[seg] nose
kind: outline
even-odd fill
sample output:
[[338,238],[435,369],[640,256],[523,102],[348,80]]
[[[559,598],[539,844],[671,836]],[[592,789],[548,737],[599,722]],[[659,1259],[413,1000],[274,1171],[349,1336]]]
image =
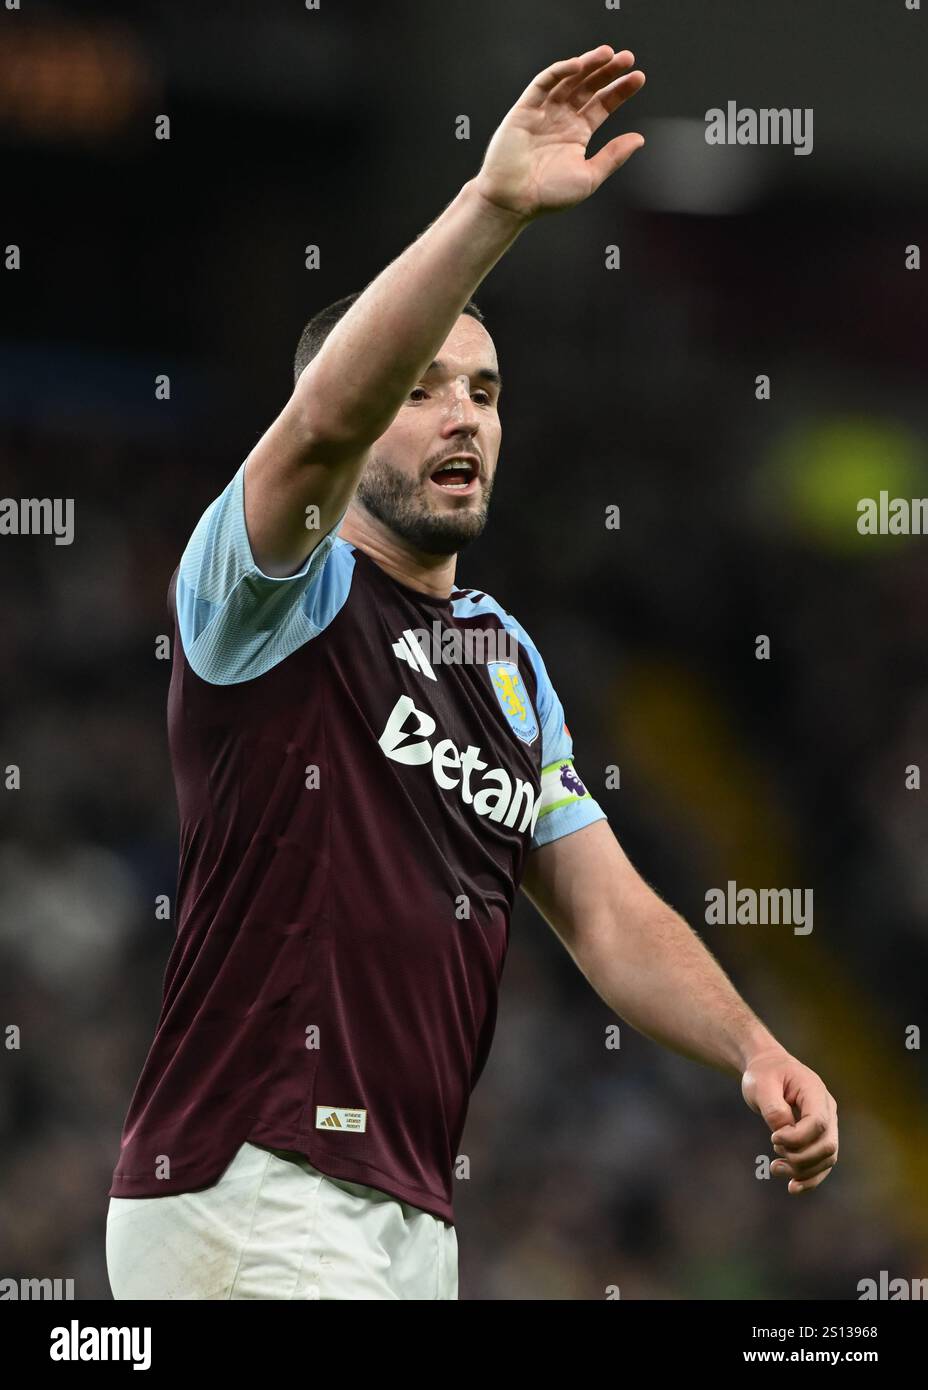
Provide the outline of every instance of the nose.
[[442,428],[443,437],[449,437],[457,432],[465,433],[471,439],[480,428],[480,417],[478,409],[471,397],[469,383],[462,381],[455,384],[446,418]]
[[450,415],[441,428],[441,437],[447,440],[459,434],[466,445],[475,438],[480,427],[479,419],[471,417],[465,417],[462,413]]

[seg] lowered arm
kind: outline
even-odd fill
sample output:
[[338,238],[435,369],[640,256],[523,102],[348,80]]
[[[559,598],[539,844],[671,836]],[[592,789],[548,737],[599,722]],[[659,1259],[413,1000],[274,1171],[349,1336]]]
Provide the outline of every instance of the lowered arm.
[[767,1122],[780,1160],[771,1171],[790,1180],[790,1193],[818,1186],[837,1160],[836,1103],[818,1076],[788,1053],[742,1000],[724,971],[686,922],[658,897],[632,866],[606,821],[601,820],[531,851],[521,888],[553,929],[587,980],[613,1012],[653,1040],[694,1060],[741,1078],[744,1101]]

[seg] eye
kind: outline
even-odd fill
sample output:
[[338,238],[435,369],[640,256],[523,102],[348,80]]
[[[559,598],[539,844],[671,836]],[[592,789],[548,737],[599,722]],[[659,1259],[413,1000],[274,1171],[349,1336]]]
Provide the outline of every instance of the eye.
[[473,394],[476,396],[480,396],[484,397],[483,404],[489,405],[493,403],[490,396],[487,391],[480,389]]
[[411,390],[409,394],[409,398],[412,399],[416,392],[421,392],[423,396],[427,398],[427,393],[423,387],[417,386]]

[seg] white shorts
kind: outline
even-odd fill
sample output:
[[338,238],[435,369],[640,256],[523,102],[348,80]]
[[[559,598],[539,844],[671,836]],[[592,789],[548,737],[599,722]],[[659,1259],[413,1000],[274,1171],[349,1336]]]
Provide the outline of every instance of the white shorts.
[[205,1189],[160,1197],[110,1198],[106,1225],[106,1259],[114,1300],[176,1299],[349,1300],[458,1299],[457,1238],[453,1225],[374,1188],[325,1176],[300,1155],[288,1157],[245,1141],[217,1183]]

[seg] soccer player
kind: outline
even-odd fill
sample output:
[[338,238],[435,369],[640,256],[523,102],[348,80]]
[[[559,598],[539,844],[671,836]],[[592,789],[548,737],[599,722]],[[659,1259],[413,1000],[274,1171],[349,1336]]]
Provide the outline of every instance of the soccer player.
[[580,970],[617,1015],[665,1046],[740,1078],[744,1099],[767,1123],[791,1193],[816,1188],[837,1160],[836,1104],[820,1078],[783,1048],[744,1003],[694,932],[638,877],[577,770],[564,713],[541,655],[519,622],[483,590],[455,586],[456,554],[484,529],[500,446],[500,373],[493,342],[470,295],[533,220],[584,201],[645,142],[639,134],[620,134],[587,159],[589,138],[645,82],[630,53],[604,45],[546,68],[531,82],[491,139],[480,169],[425,232],[366,288],[318,313],[302,332],[291,399],[193,531],[170,587],[175,629],[167,724],[181,821],[176,937],[168,963],[160,1022],[127,1116],[107,1219],[107,1267],[116,1299],[454,1299],[458,1296],[452,1173],[471,1093],[488,1059],[514,898],[520,886],[558,934]]

